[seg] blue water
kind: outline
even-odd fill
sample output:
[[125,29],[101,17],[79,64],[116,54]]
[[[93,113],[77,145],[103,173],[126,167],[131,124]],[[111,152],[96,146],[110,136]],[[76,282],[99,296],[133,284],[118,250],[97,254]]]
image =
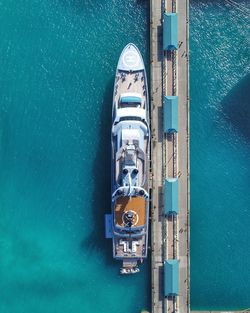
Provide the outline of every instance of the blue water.
[[250,16],[250,1],[234,1],[237,5],[228,4],[228,1],[221,1],[191,0],[190,17],[190,44],[191,54],[190,58],[191,96],[191,305],[193,309],[245,309],[250,307],[250,194],[249,190],[250,182],[250,114],[249,98],[250,82],[250,57],[249,32],[246,26]]
[[[150,305],[149,263],[145,264],[140,275],[121,278],[118,274],[119,265],[111,258],[111,243],[104,239],[103,214],[110,211],[110,123],[113,81],[116,64],[122,48],[131,41],[138,45],[148,65],[149,46],[148,33],[148,2],[137,0],[107,0],[103,1],[85,0],[20,0],[3,0],[0,4],[0,178],[0,290],[0,313],[86,313],[136,313]],[[191,0],[190,17],[191,135],[191,304],[193,309],[229,309],[250,307],[250,273],[249,269],[250,241],[250,195],[249,191],[250,177],[249,41],[246,25],[248,13],[241,8],[249,8],[248,2],[239,0],[237,8],[226,1]]]
[[118,275],[119,264],[112,260],[111,242],[104,239],[104,213],[110,211],[110,131],[113,82],[116,64],[123,47],[129,42],[137,43],[148,65],[149,48],[148,43],[148,3],[135,0],[107,0],[103,1],[85,0],[53,0],[3,0],[0,4],[0,126],[0,248],[0,313],[7,313],[98,313],[135,313],[150,306],[149,265],[145,264],[140,274],[132,277],[122,277]]

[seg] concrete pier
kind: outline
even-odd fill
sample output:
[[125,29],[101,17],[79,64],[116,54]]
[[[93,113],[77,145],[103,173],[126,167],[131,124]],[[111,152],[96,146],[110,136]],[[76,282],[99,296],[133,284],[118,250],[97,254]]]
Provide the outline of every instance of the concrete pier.
[[182,1],[180,0],[177,5],[178,13],[178,35],[179,45],[177,62],[178,70],[178,86],[179,108],[179,130],[178,147],[179,191],[179,206],[180,210],[179,217],[178,239],[179,245],[178,250],[180,265],[180,271],[179,284],[180,288],[179,305],[179,312],[188,312],[190,309],[190,261],[189,254],[190,242],[189,220],[190,202],[190,196],[189,171],[190,167],[189,162],[189,111],[189,0]]
[[[188,12],[189,0],[174,1],[150,0],[150,30],[151,94],[151,121],[152,143],[151,149],[152,193],[151,219],[152,230],[151,234],[152,258],[152,313],[175,312],[185,313],[190,312],[189,299],[189,104],[188,47]],[[174,51],[163,51],[163,12],[176,12],[178,16],[178,49]],[[163,130],[163,96],[178,96],[178,119],[179,129],[177,133],[166,136]],[[178,194],[179,212],[178,216],[165,217],[164,212],[164,197],[163,190],[165,178],[174,178],[178,178],[179,184]],[[164,297],[164,274],[163,267],[166,259],[177,259],[179,263],[179,292],[177,296],[169,297]]]
[[162,49],[162,0],[150,0],[150,42],[151,82],[151,131],[152,135],[151,154],[152,185],[151,226],[152,268],[151,276],[152,286],[152,313],[164,312],[163,278],[163,263],[164,259],[163,250],[163,244],[164,240],[163,236],[164,222],[162,215],[163,200],[162,196],[163,178],[163,125],[162,116],[163,112],[162,107],[163,92],[162,69],[163,56]]

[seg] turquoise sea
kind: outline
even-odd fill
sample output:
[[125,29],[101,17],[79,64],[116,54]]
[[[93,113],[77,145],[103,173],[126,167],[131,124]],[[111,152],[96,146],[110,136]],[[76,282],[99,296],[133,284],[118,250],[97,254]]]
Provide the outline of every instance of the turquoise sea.
[[[149,12],[148,1],[138,0],[51,0],[1,0],[0,5],[0,150],[0,313],[139,313],[142,308],[150,308],[150,263],[145,263],[141,273],[132,277],[122,277],[118,275],[119,264],[111,259],[111,242],[104,239],[103,214],[110,211],[110,130],[113,81],[116,64],[122,48],[131,41],[138,45],[149,66]],[[191,0],[190,14],[191,134],[191,242],[191,308],[250,308],[249,241],[250,203],[249,182],[250,167],[249,88],[249,48],[246,12],[239,9],[249,6],[247,1],[237,1],[241,8],[233,6],[224,1]]]
[[250,61],[249,31],[247,27],[250,15],[250,1],[190,0],[190,54],[191,137],[191,305],[193,309],[245,309],[250,308],[250,195],[249,189],[250,180]]
[[138,313],[144,307],[150,307],[149,264],[145,264],[140,275],[121,278],[118,274],[120,265],[112,259],[111,242],[104,239],[104,213],[110,211],[110,136],[113,81],[118,58],[124,46],[129,42],[136,42],[147,61],[149,50],[147,17],[149,13],[147,2],[132,0],[127,1],[119,0],[69,0],[2,0],[0,4],[0,80],[0,208],[0,313]]

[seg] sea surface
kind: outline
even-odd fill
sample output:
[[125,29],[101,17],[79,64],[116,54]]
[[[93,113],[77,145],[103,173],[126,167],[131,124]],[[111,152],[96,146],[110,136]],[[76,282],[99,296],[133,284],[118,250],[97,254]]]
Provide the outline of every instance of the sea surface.
[[250,153],[250,61],[249,29],[250,1],[190,0],[190,74],[191,118],[191,308],[196,309],[245,309],[250,308]]
[[[0,5],[0,244],[0,313],[139,313],[142,308],[150,308],[150,263],[146,262],[140,274],[130,277],[118,276],[119,264],[112,260],[111,242],[104,239],[104,213],[110,211],[110,131],[113,82],[116,64],[123,47],[129,42],[136,42],[149,66],[149,12],[148,1],[138,0],[19,0],[1,0]],[[245,308],[250,307],[250,273],[249,269],[250,243],[250,178],[249,35],[246,27],[250,9],[247,1],[191,0],[190,17],[191,169],[191,304],[193,309]]]
[[116,65],[123,47],[130,42],[137,43],[148,65],[149,48],[148,31],[148,5],[147,1],[125,0],[1,0],[0,6],[0,194],[0,313],[138,313],[141,309],[150,307],[149,263],[143,266],[140,275],[125,277],[119,276],[119,263],[112,260],[111,240],[104,240],[104,212],[110,212],[110,136],[113,83]]

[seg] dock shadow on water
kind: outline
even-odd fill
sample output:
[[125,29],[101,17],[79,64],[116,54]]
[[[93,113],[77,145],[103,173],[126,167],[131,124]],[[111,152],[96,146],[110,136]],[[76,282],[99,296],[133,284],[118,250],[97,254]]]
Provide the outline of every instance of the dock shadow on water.
[[241,133],[245,137],[248,142],[250,142],[250,107],[249,103],[250,87],[250,74],[248,74],[235,86],[233,88],[225,97],[222,101],[222,105],[225,116],[226,121],[228,121],[233,127],[235,129]]
[[94,190],[92,200],[93,227],[94,231],[91,232],[88,237],[81,242],[81,247],[90,247],[102,251],[106,261],[109,265],[113,263],[112,252],[112,244],[111,239],[105,239],[105,225],[104,221],[105,213],[111,213],[111,137],[112,115],[113,80],[112,78],[107,84],[103,100],[100,116],[100,123],[98,137],[98,145],[96,155],[93,164],[93,170]]

